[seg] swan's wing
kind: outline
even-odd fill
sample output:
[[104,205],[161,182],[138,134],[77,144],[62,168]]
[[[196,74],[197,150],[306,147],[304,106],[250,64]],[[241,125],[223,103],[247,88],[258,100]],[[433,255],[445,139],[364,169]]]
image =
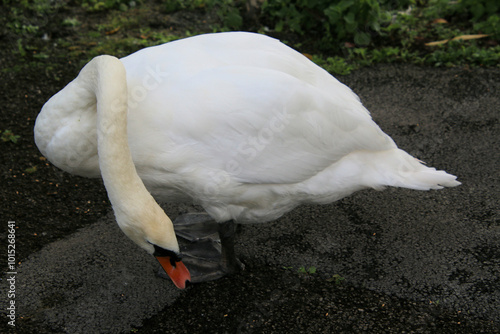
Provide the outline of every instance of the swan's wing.
[[347,87],[299,53],[276,40],[259,34],[231,32],[198,36],[142,50],[122,60],[126,67],[130,93],[129,134],[131,148],[139,168],[164,168],[157,175],[170,171],[176,175],[222,175],[243,183],[297,183],[309,178],[351,152],[358,150],[377,150],[395,147],[393,141],[378,128],[353,92]]
[[[357,95],[327,72],[313,63],[303,55],[275,39],[261,34],[242,32],[229,32],[201,35],[143,49],[135,53],[121,59],[127,69],[127,82],[132,87],[131,94],[133,100],[147,100],[151,91],[160,90],[165,93],[184,81],[192,79],[205,71],[219,71],[220,68],[229,66],[240,67],[250,67],[258,69],[265,69],[284,73],[327,93],[333,92],[346,98],[358,99]],[[367,109],[361,108],[357,111],[368,113]],[[243,76],[236,79],[246,81]]]
[[185,79],[197,74],[202,71],[222,66],[248,66],[278,70],[296,77],[307,82],[314,83],[321,77],[317,75],[318,70],[324,72],[301,54],[277,40],[261,34],[242,32],[231,32],[200,35],[152,47],[146,48],[121,59],[127,70],[128,79],[133,78],[143,79],[146,74],[155,72],[161,76],[165,74],[170,78],[178,78]]
[[140,151],[141,157],[134,157],[135,161],[151,161],[150,166],[158,165],[177,174],[198,170],[199,175],[211,175],[223,173],[235,181],[242,183],[296,183],[308,179],[353,151],[362,150],[378,150],[396,147],[394,143],[373,121],[354,93],[345,94],[345,87],[332,78],[332,82],[338,83],[338,88],[327,92],[322,89],[283,72],[253,67],[226,66],[203,71],[192,77],[178,82],[166,90],[160,89],[150,92],[146,104],[141,104],[140,109],[149,111],[138,119],[131,122],[129,134],[139,133],[130,140],[133,152]]

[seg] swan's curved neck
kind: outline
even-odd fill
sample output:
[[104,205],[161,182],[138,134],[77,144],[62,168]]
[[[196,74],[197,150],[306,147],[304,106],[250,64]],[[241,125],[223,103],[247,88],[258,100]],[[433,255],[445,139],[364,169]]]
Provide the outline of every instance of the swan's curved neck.
[[102,177],[119,226],[131,239],[144,248],[152,252],[153,246],[146,244],[157,240],[151,240],[155,235],[167,233],[171,236],[171,246],[174,250],[178,247],[171,222],[147,190],[137,173],[128,143],[127,129],[128,93],[125,68],[120,60],[111,56],[100,56],[95,58],[84,67],[78,76],[79,84],[95,94],[97,102],[97,130],[99,165]]
[[128,93],[125,68],[119,59],[111,56],[100,56],[95,58],[82,69],[80,75],[90,89],[94,91],[97,102],[97,131],[99,164],[103,180],[114,209],[126,209],[122,206],[127,205],[128,200],[136,200],[144,197],[149,200],[150,195],[136,171],[128,144],[127,129],[127,114],[128,110],[127,101]]

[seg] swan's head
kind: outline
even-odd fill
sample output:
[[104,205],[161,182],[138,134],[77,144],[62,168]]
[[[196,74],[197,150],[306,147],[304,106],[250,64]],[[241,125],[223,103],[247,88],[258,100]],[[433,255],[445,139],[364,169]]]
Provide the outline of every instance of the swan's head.
[[[151,196],[138,175],[131,154],[127,134],[128,91],[125,67],[119,59],[111,56],[99,56],[90,61],[81,71],[77,78],[69,84],[47,102],[37,120],[35,128],[36,143],[43,153],[54,163],[67,171],[89,176],[95,176],[101,174],[119,226],[126,235],[142,248],[155,256],[177,287],[184,288],[190,279],[190,273],[181,261],[179,249],[172,222]],[[95,131],[97,138],[92,136],[87,140],[81,134]],[[88,159],[93,160],[93,173],[92,165],[83,162]],[[98,167],[95,160],[96,152],[98,156]]]
[[[125,214],[119,207],[114,206],[115,215],[118,224],[124,233],[137,244],[155,257],[178,288],[185,289],[186,285],[191,279],[190,273],[182,261],[178,244],[171,220],[155,202],[149,202],[150,205],[142,206],[137,203],[137,211],[133,210],[129,205]],[[130,214],[134,211],[141,214]]]

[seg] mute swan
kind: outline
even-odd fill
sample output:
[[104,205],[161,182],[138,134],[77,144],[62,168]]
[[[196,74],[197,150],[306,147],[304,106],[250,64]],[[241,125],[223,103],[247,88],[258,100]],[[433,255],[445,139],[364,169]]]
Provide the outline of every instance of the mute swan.
[[357,96],[347,87],[299,53],[272,38],[253,33],[229,32],[196,36],[141,50],[119,60],[110,56],[96,57],[83,68],[78,76],[44,105],[35,123],[35,142],[42,154],[58,167],[70,173],[88,177],[102,177],[119,226],[127,236],[148,252],[155,255],[177,286],[183,288],[191,276],[180,259],[179,247],[171,221],[149,193],[161,201],[187,201],[200,204],[216,222],[263,222],[273,220],[303,203],[331,203],[364,188],[382,189],[387,186],[426,190],[460,185],[455,176],[428,167],[398,148],[392,139],[375,124]]

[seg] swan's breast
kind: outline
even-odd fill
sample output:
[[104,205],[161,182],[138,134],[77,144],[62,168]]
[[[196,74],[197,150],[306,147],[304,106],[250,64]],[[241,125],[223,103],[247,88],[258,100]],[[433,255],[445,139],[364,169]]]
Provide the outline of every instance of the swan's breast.
[[36,120],[34,131],[36,144],[43,155],[59,168],[71,173],[87,177],[99,177],[100,173],[98,164],[96,124],[96,99],[75,79],[49,100],[43,107]]

